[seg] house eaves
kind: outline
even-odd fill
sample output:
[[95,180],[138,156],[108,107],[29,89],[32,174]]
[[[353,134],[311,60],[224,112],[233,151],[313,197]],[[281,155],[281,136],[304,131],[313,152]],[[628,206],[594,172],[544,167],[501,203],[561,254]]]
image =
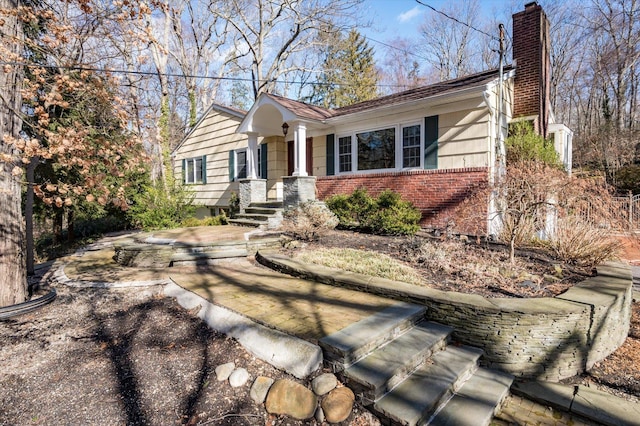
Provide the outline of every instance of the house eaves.
[[497,84],[498,76],[498,70],[492,70],[456,79],[421,87],[356,104],[335,110],[335,114],[326,121],[333,124],[352,119],[367,116],[374,116],[378,114],[387,114],[389,110],[409,109],[419,104],[439,105],[469,98],[485,90],[487,85],[492,83]]

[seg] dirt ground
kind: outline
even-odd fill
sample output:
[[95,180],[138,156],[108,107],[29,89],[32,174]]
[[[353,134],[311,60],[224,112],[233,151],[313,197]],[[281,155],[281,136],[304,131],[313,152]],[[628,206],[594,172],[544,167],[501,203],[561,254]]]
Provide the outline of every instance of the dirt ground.
[[[158,288],[109,290],[99,289],[80,289],[57,286],[58,296],[53,303],[35,312],[17,317],[0,323],[0,425],[302,425],[316,425],[314,420],[305,422],[268,414],[262,405],[256,405],[249,397],[250,386],[257,376],[296,379],[247,353],[236,341],[210,329],[199,319],[183,309],[172,299],[157,296]],[[252,378],[243,387],[233,388],[226,382],[217,382],[214,367],[227,362],[246,368]],[[352,415],[343,425],[376,425],[377,419],[357,405]]]
[[[269,414],[250,399],[249,390],[253,379],[262,374],[273,378],[291,377],[247,353],[237,342],[209,329],[203,322],[171,300],[158,295],[158,288],[112,290],[71,288],[57,285],[58,297],[55,302],[35,312],[0,322],[0,425],[48,425],[71,424],[94,425],[291,425],[316,424],[315,420],[303,422]],[[583,376],[572,378],[568,382],[587,384],[610,392],[633,401],[640,401],[640,300],[633,304],[633,322],[629,337],[622,347]],[[359,236],[342,234],[337,241],[358,247],[392,253],[403,244],[395,237],[371,237],[361,240]],[[214,371],[216,366],[231,361],[249,371],[252,379],[243,387],[233,388],[226,382],[217,382]],[[343,424],[356,426],[377,424],[377,420],[361,407],[356,405],[353,415]]]

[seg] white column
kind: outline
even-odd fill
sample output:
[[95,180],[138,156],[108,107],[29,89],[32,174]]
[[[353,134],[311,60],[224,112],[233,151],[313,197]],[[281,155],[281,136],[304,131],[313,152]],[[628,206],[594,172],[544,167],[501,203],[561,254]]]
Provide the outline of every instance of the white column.
[[258,134],[256,133],[248,133],[248,146],[246,162],[247,170],[247,179],[256,179],[258,176],[258,146],[257,142]]
[[294,169],[293,176],[308,176],[306,168],[306,124],[297,122],[295,126],[294,133]]

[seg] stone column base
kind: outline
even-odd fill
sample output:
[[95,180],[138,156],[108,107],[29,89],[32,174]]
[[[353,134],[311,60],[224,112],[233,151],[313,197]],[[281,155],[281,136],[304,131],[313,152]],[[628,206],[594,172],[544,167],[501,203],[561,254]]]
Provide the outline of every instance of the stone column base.
[[246,209],[251,203],[262,202],[266,202],[267,196],[267,191],[266,187],[267,181],[264,179],[241,179],[239,182],[239,203],[240,213],[244,213]]
[[283,196],[283,205],[285,210],[296,206],[301,203],[308,201],[316,201],[316,176],[288,176],[283,178],[284,193]]

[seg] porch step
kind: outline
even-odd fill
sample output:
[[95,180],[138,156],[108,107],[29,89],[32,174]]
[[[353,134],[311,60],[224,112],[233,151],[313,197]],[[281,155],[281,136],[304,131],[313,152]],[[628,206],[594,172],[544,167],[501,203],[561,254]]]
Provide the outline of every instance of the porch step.
[[426,307],[407,303],[399,303],[320,340],[325,359],[365,405],[380,417],[384,424],[419,425],[431,424],[442,425],[488,425],[507,394],[513,379],[510,375],[478,367],[478,361],[483,353],[481,349],[465,346],[455,346],[447,345],[452,329],[444,325],[428,322],[424,319]]
[[272,228],[277,226],[279,224],[283,210],[282,202],[273,201],[252,203],[246,208],[244,212],[236,215],[233,219],[229,219],[230,224],[239,226],[256,227],[264,226]]

